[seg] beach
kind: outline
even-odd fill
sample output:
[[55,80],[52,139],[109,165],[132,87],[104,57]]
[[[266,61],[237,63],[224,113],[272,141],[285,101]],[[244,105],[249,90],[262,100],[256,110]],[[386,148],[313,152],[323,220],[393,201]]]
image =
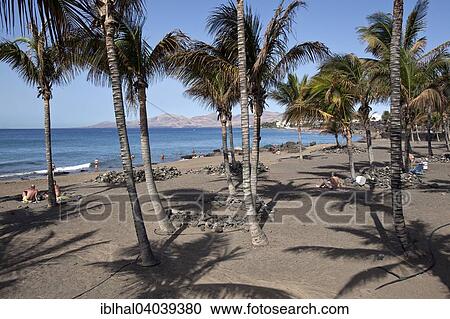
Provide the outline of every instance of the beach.
[[[450,227],[441,227],[450,221],[450,163],[430,162],[421,184],[406,189],[404,212],[409,232],[415,245],[424,251],[431,251],[434,260],[424,260],[411,264],[399,255],[390,212],[390,191],[382,188],[347,186],[332,192],[316,187],[333,172],[343,180],[349,176],[347,153],[323,152],[325,144],[309,147],[304,151],[305,159],[300,161],[295,153],[282,152],[278,155],[266,151],[261,153],[261,161],[270,169],[259,176],[258,193],[274,214],[264,223],[263,229],[269,239],[268,247],[252,248],[249,233],[243,229],[219,233],[194,227],[181,228],[172,236],[158,235],[156,222],[146,221],[147,232],[154,251],[162,261],[160,266],[145,269],[134,264],[138,254],[135,233],[129,205],[120,206],[120,201],[126,202],[127,194],[125,187],[95,183],[96,172],[66,175],[55,178],[62,189],[72,200],[52,210],[47,210],[45,200],[35,204],[24,204],[12,198],[33,182],[41,191],[46,189],[46,179],[0,181],[0,188],[0,298],[319,298],[450,298]],[[174,209],[195,210],[200,195],[206,198],[219,194],[227,194],[226,176],[185,173],[210,165],[219,165],[223,160],[221,155],[160,164],[177,167],[183,174],[176,178],[156,182],[164,203]],[[380,167],[389,165],[389,140],[374,140],[375,164]],[[151,217],[154,209],[145,197],[146,185],[140,182],[137,186],[145,216]],[[363,151],[355,153],[356,171],[367,166],[367,154]],[[415,143],[413,147],[417,157],[426,153],[426,142]],[[445,144],[435,142],[433,146],[437,156],[445,152]],[[365,149],[365,143],[355,143],[358,149]]]

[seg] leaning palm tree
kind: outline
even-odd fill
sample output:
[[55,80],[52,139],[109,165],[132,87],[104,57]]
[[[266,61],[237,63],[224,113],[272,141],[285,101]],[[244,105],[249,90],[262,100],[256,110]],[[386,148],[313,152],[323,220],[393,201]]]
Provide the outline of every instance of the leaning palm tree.
[[[292,27],[297,9],[305,5],[304,1],[294,0],[285,6],[284,1],[281,2],[267,26],[264,35],[260,36],[261,26],[259,18],[253,14],[249,7],[244,16],[244,33],[246,37],[246,57],[249,95],[254,116],[253,121],[253,132],[251,174],[252,192],[256,200],[257,176],[257,169],[259,161],[259,153],[261,118],[265,107],[268,93],[287,73],[301,63],[318,61],[328,54],[326,46],[319,42],[305,42],[289,47],[289,35],[293,32]],[[231,56],[236,57],[238,52],[235,40],[237,36],[237,11],[234,3],[230,2],[226,5],[221,5],[213,11],[208,20],[208,29],[217,41],[227,44]]]
[[56,206],[56,198],[54,189],[52,147],[51,136],[50,101],[52,96],[53,85],[65,84],[72,77],[74,68],[69,53],[63,45],[50,45],[45,26],[39,30],[36,24],[32,23],[30,27],[31,38],[21,37],[13,41],[4,41],[0,42],[0,60],[9,64],[14,71],[15,69],[28,85],[37,87],[38,91],[38,97],[42,97],[44,104],[44,127],[46,155],[48,190],[48,206],[52,207]]
[[263,246],[268,244],[268,240],[261,228],[257,220],[256,211],[253,198],[252,197],[257,195],[252,193],[250,182],[250,159],[249,136],[249,116],[248,103],[247,80],[246,51],[246,40],[244,18],[244,0],[237,0],[237,35],[239,82],[240,94],[241,116],[242,143],[243,155],[243,181],[242,185],[244,193],[244,200],[247,212],[247,215],[252,242],[253,246]]
[[391,96],[390,119],[391,162],[391,179],[392,207],[395,231],[405,253],[410,250],[410,244],[403,214],[401,174],[402,166],[402,156],[401,137],[402,133],[401,124],[401,94],[400,53],[403,13],[403,0],[394,0],[393,9],[393,17],[391,41],[390,52],[390,74]]
[[[139,16],[142,12],[143,8],[141,0],[123,0],[114,2],[107,0],[101,0],[97,1],[89,1],[89,16],[92,20],[90,25],[95,25],[99,27],[98,32],[104,39],[106,53],[113,98],[114,111],[120,147],[120,152],[123,168],[126,178],[126,186],[130,202],[138,241],[139,245],[141,262],[142,266],[153,266],[159,264],[159,260],[153,254],[147,234],[143,218],[139,199],[137,195],[130,149],[126,125],[124,103],[122,87],[121,67],[119,64],[120,59],[115,41],[115,37],[118,25],[124,21],[129,21],[131,16]],[[98,48],[92,47],[93,52],[91,56],[95,56],[95,52]]]
[[[175,229],[166,214],[154,180],[152,168],[147,111],[147,88],[149,82],[164,74],[167,57],[181,48],[184,42],[184,35],[178,32],[169,33],[152,49],[143,36],[143,22],[138,19],[134,21],[125,21],[121,23],[116,36],[115,41],[121,68],[121,74],[124,83],[126,100],[130,108],[139,110],[141,150],[147,188],[158,222],[161,231],[168,234],[173,233]],[[84,44],[90,48],[97,46],[96,55],[90,55],[90,49],[87,50],[88,54],[89,68],[88,78],[96,84],[104,85],[110,83],[110,78],[104,40],[100,37],[93,37]]]
[[[309,98],[308,76],[304,76],[300,81],[297,76],[293,74],[289,74],[286,83],[281,82],[277,84],[276,88],[269,95],[272,99],[287,107],[284,118],[286,122],[296,125],[298,133],[299,155],[300,160],[303,160],[302,141],[302,125],[308,118],[310,108],[308,100]],[[296,111],[293,111],[294,107]]]
[[98,27],[97,33],[102,34],[105,40],[105,48],[110,72],[114,109],[120,145],[120,150],[124,172],[127,176],[126,182],[132,210],[134,222],[140,250],[140,255],[143,267],[159,264],[152,252],[143,220],[134,180],[130,149],[127,135],[121,81],[117,52],[114,41],[114,37],[118,23],[123,17],[141,15],[143,6],[141,0],[120,0],[116,1],[104,0],[83,0],[79,1],[65,0],[56,1],[44,0],[7,0],[0,2],[0,15],[7,28],[13,28],[16,17],[19,17],[19,24],[23,28],[30,22],[39,20],[43,23],[48,20],[51,37],[55,36],[59,40],[66,32],[69,27],[79,26],[91,36],[94,32],[90,27]]

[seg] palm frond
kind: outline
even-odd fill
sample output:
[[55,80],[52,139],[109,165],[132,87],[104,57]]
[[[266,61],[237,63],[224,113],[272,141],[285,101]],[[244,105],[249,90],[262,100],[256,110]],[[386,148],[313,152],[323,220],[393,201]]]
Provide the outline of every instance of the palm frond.
[[413,10],[409,15],[407,20],[405,32],[403,40],[403,48],[409,49],[414,46],[418,37],[421,32],[423,32],[426,27],[426,22],[425,20],[427,13],[429,2],[428,0],[418,0]]
[[[29,85],[35,86],[38,85],[39,79],[39,74],[38,67],[31,56],[28,55],[26,51],[22,50],[17,43],[10,41],[2,41],[0,44],[0,61],[4,62],[10,65],[11,69],[15,70],[24,81]],[[26,42],[33,44],[32,39],[28,39]],[[21,42],[25,42],[22,37]]]

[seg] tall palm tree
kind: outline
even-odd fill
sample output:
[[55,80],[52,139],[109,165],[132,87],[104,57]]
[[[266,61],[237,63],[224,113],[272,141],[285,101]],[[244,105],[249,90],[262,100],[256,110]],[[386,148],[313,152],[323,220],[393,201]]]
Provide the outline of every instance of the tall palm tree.
[[391,163],[391,181],[392,207],[395,231],[405,253],[410,250],[410,244],[403,214],[402,191],[401,175],[402,165],[402,156],[401,137],[402,133],[401,122],[401,72],[400,57],[403,11],[403,0],[394,0],[393,7],[393,13],[392,30],[390,52],[390,75],[391,95],[390,118]]
[[[148,83],[165,73],[166,60],[169,55],[173,54],[184,45],[184,35],[177,32],[169,33],[152,49],[143,36],[143,21],[138,19],[134,21],[123,21],[120,25],[115,39],[115,43],[121,68],[121,75],[125,89],[125,98],[130,108],[139,109],[141,151],[147,188],[161,231],[168,234],[173,233],[175,229],[166,214],[154,180],[152,167],[147,112],[147,91]],[[86,42],[89,67],[88,78],[97,84],[103,85],[111,83],[104,40],[96,35]],[[98,47],[94,55],[91,51],[91,47]]]
[[256,211],[253,198],[252,192],[250,182],[250,159],[249,136],[249,116],[248,103],[247,80],[246,51],[246,39],[244,17],[244,0],[237,0],[237,36],[239,81],[240,93],[241,117],[242,143],[243,155],[243,182],[244,200],[247,212],[247,215],[252,242],[253,246],[263,246],[268,244],[268,240],[258,223],[256,216]]
[[[300,160],[303,160],[302,142],[302,125],[308,118],[311,108],[308,103],[309,96],[308,77],[304,76],[300,81],[297,76],[293,74],[289,74],[286,83],[281,82],[277,84],[275,89],[268,95],[274,100],[287,107],[284,118],[286,122],[291,123],[297,126],[299,150],[299,156]],[[293,108],[295,108],[295,112],[292,112]]]
[[232,118],[233,120],[232,111],[232,107],[231,107],[229,112],[229,116],[227,120],[227,126],[229,133],[229,147],[231,163],[233,167],[236,165],[236,161],[234,144],[233,129]]
[[[326,46],[319,42],[305,42],[289,47],[289,36],[292,32],[292,27],[297,9],[305,5],[304,1],[294,0],[287,5],[282,0],[266,28],[263,36],[260,35],[261,25],[259,18],[253,14],[249,7],[244,16],[244,32],[246,39],[247,75],[249,79],[249,95],[254,116],[253,121],[253,131],[251,177],[252,192],[256,200],[257,176],[257,169],[259,161],[259,153],[261,118],[265,106],[268,93],[286,74],[301,63],[318,61],[328,54]],[[230,2],[226,5],[222,5],[216,8],[209,17],[208,26],[210,34],[214,35],[216,40],[227,44],[231,56],[237,56],[237,49],[235,41],[237,34],[236,16],[237,12],[234,3]]]
[[125,57],[124,61],[127,71],[125,76],[126,80],[127,94],[128,102],[133,105],[135,101],[133,92],[137,93],[139,108],[141,150],[147,188],[149,194],[157,217],[160,229],[165,233],[170,234],[176,230],[166,214],[154,180],[152,166],[150,146],[147,110],[147,88],[149,82],[164,71],[165,60],[168,55],[172,54],[179,49],[184,37],[179,34],[171,33],[167,34],[152,50],[148,44],[143,38],[143,24],[138,24],[134,26],[129,26],[125,24],[126,29],[117,46],[119,55]]
[[206,74],[189,74],[190,80],[185,79],[189,87],[186,91],[186,94],[194,98],[199,100],[210,108],[214,110],[218,113],[218,118],[221,124],[222,149],[225,172],[230,198],[236,195],[236,189],[233,183],[231,173],[230,166],[227,143],[227,124],[229,121],[230,116],[229,114],[233,104],[237,103],[238,99],[238,94],[236,83],[230,83],[230,78],[227,78],[226,74],[218,72],[213,72]]
[[233,139],[232,132],[232,108],[239,100],[239,86],[238,69],[235,60],[231,59],[228,54],[228,49],[224,43],[216,41],[211,44],[206,43],[189,39],[185,48],[177,52],[170,57],[168,61],[171,75],[183,82],[187,89],[185,93],[189,96],[198,100],[210,109],[217,112],[221,124],[223,157],[227,181],[230,197],[234,196],[236,192],[231,175],[227,142],[227,128],[230,132],[231,159],[234,166],[235,161]]
[[[433,90],[433,86],[429,79],[433,78],[438,64],[430,60],[442,61],[442,55],[446,55],[446,50],[450,44],[449,40],[426,53],[424,51],[427,41],[426,37],[420,35],[426,28],[426,18],[429,0],[418,0],[415,6],[409,15],[404,30],[400,30],[401,34],[400,51],[401,97],[401,101],[403,129],[405,133],[405,168],[409,168],[409,160],[408,153],[411,148],[410,144],[413,115],[416,111],[414,108],[419,104],[426,109],[431,103],[431,106],[435,105],[437,100],[436,90]],[[369,26],[357,28],[361,39],[367,43],[366,51],[372,54],[379,61],[378,76],[381,80],[377,83],[388,83],[390,78],[390,52],[392,36],[393,22],[393,15],[386,13],[379,12],[368,16]],[[389,96],[388,91],[385,96]]]
[[78,1],[68,0],[53,1],[47,0],[6,0],[0,2],[0,15],[7,28],[12,28],[18,16],[20,27],[24,28],[29,23],[40,19],[42,24],[49,20],[50,37],[60,40],[67,30],[76,26],[80,27],[90,34],[92,34],[91,26],[99,27],[105,39],[105,44],[110,72],[114,109],[120,144],[120,150],[124,172],[127,177],[126,182],[132,210],[135,227],[139,244],[141,261],[143,266],[151,266],[160,263],[153,254],[146,232],[139,201],[137,195],[133,174],[131,155],[126,128],[125,116],[120,74],[116,49],[114,42],[114,37],[119,20],[130,15],[140,15],[142,11],[142,0],[120,0],[116,1],[104,0],[82,0]]
[[126,176],[126,186],[130,201],[138,241],[139,245],[141,262],[142,266],[153,266],[159,264],[159,260],[154,256],[148,239],[137,192],[134,179],[133,167],[126,125],[122,86],[121,74],[117,49],[115,42],[115,36],[119,22],[128,20],[130,16],[135,15],[139,16],[144,8],[140,0],[123,0],[114,2],[107,0],[99,0],[92,4],[93,5],[91,13],[94,18],[94,22],[101,27],[102,33],[105,40],[105,45],[113,98],[114,111],[120,146],[120,153],[124,172]]
[[13,41],[4,41],[0,42],[0,60],[9,64],[14,71],[15,69],[28,85],[36,86],[38,90],[38,97],[43,98],[44,108],[44,129],[46,153],[48,192],[48,206],[52,207],[56,206],[56,198],[54,189],[52,147],[51,138],[51,122],[50,101],[52,97],[53,86],[67,83],[73,75],[74,68],[69,53],[63,45],[50,45],[45,26],[38,30],[37,24],[30,24],[31,38],[21,37]]

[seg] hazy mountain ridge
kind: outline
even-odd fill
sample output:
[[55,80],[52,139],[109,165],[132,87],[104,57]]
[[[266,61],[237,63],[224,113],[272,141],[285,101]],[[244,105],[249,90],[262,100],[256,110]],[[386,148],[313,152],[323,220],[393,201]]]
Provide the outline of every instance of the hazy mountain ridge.
[[[220,123],[217,119],[217,113],[210,113],[210,114],[198,116],[188,117],[180,115],[164,114],[149,118],[148,121],[149,127],[170,127],[174,128],[197,127],[219,127]],[[271,122],[281,120],[282,116],[282,113],[266,111],[262,116],[262,122]],[[104,121],[87,127],[90,128],[115,128],[116,126],[114,122]],[[130,128],[139,128],[139,120],[133,120],[131,121],[127,121],[127,126]],[[240,114],[233,116],[233,126],[239,127],[241,119]],[[250,125],[252,125],[253,117],[251,114],[250,119]]]

